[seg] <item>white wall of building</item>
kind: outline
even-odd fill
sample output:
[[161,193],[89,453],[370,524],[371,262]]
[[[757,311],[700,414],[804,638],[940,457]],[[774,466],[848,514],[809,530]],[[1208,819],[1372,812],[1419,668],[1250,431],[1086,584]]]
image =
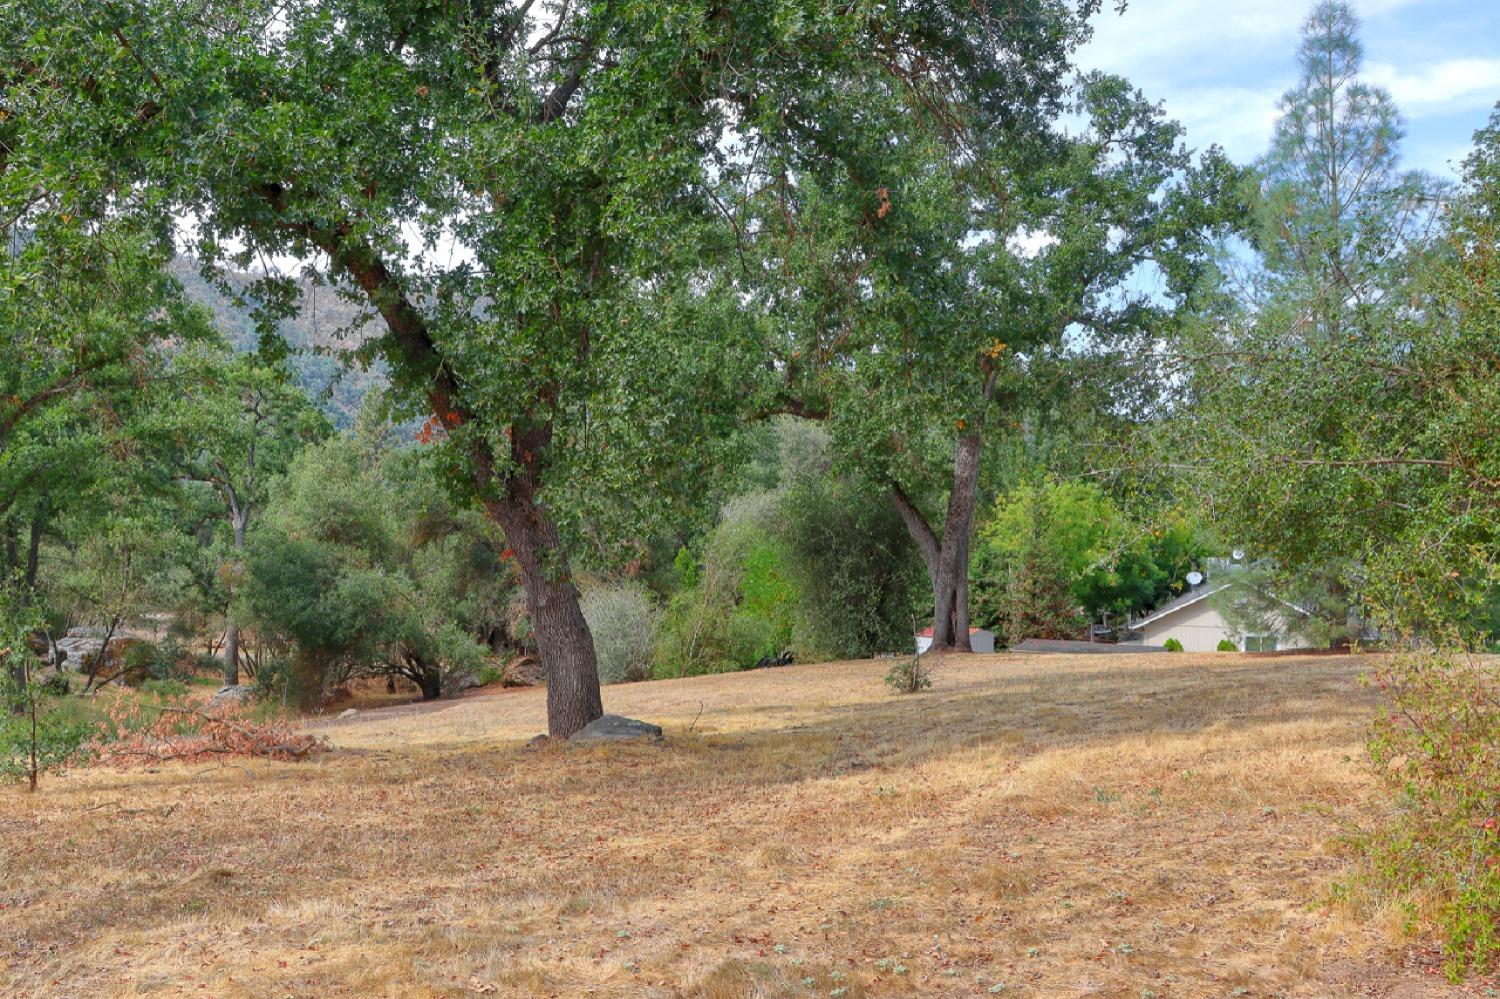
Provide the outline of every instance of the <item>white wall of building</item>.
[[1229,628],[1223,617],[1212,605],[1210,599],[1204,599],[1142,626],[1143,644],[1161,646],[1170,638],[1175,638],[1182,644],[1184,651],[1193,652],[1215,651],[1220,641],[1229,637]]

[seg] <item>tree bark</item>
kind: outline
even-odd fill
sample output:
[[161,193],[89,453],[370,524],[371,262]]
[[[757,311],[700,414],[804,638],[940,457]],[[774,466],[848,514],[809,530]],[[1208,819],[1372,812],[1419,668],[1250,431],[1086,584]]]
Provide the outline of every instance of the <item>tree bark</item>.
[[[514,471],[504,477],[505,493],[485,501],[487,511],[500,526],[521,572],[523,590],[546,680],[549,737],[566,739],[603,714],[595,648],[571,575],[570,566],[555,523],[536,495],[542,457],[551,440],[550,423],[527,431],[512,431]],[[489,469],[480,467],[481,484]]]
[[[942,544],[922,513],[899,486],[892,486],[893,501],[921,554],[928,573],[934,601],[933,646],[956,651],[971,651],[968,639],[969,619],[967,568],[972,519],[973,501],[969,505],[970,513],[968,530],[961,527],[954,533],[955,524],[945,524],[943,539],[962,535],[962,550],[957,559],[957,572],[944,569]],[[946,592],[949,610],[945,616],[950,625],[940,629],[938,607],[942,600]]]
[[24,571],[24,591],[22,597],[23,603],[29,605],[35,590],[39,566],[39,553],[43,523],[43,516],[39,514],[33,516],[29,526],[29,533],[27,555]]
[[[225,686],[234,686],[239,684],[239,670],[240,648],[238,625],[234,617],[232,604],[233,596],[231,591],[231,604],[226,607],[226,625],[225,629],[223,682]],[[245,534],[248,511],[242,508],[231,493],[232,510],[231,514],[236,560],[242,559],[245,546]]]
[[968,632],[967,579],[970,540],[975,512],[982,436],[976,432],[960,436],[955,453],[954,470],[941,546],[935,590],[934,627],[934,646],[965,652],[971,651]]

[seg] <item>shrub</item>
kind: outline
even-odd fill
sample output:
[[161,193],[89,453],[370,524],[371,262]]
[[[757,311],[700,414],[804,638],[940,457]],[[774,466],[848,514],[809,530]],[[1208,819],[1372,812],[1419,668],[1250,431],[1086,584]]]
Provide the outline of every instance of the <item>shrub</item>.
[[176,699],[185,697],[188,693],[188,686],[181,681],[173,679],[161,680],[152,679],[144,682],[140,687],[143,692],[165,699]]
[[57,769],[81,758],[86,752],[86,744],[96,735],[97,726],[75,713],[59,709],[56,703],[35,691],[32,696],[37,697],[35,739],[33,743],[30,713],[14,714],[7,712],[0,714],[0,783],[31,781],[34,790],[33,775]]
[[1238,646],[1232,641],[1228,639],[1221,639],[1216,646],[1216,650],[1220,652],[1234,652],[1239,651]]
[[724,509],[722,520],[707,542],[701,569],[686,551],[680,552],[674,567],[686,588],[673,596],[662,616],[656,642],[655,669],[659,676],[683,676],[750,668],[764,656],[778,654],[790,645],[797,594],[784,566],[783,548],[765,527],[776,518],[775,496],[760,492],[741,498]]
[[1446,973],[1452,980],[1500,969],[1500,778],[1500,663],[1460,654],[1410,653],[1395,658],[1372,678],[1390,701],[1376,720],[1368,748],[1377,773],[1392,792],[1399,810],[1398,819],[1362,838],[1366,861],[1357,877],[1380,893],[1395,897],[1411,916],[1431,916],[1443,940]]
[[605,684],[642,680],[649,677],[653,646],[659,614],[649,594],[641,586],[630,584],[615,584],[591,588],[581,595],[581,608],[593,637],[600,681]]
[[890,650],[911,648],[912,638],[910,624],[913,611],[930,604],[931,590],[920,557],[889,497],[858,482],[832,477],[801,479],[787,489],[778,507],[777,535],[784,549],[788,575],[798,596],[794,645],[801,659],[866,657]]
[[487,686],[503,682],[505,671],[502,665],[492,659],[487,659],[478,668],[475,674],[475,679],[480,686]]
[[169,634],[167,638],[159,644],[151,641],[138,641],[127,646],[124,656],[125,677],[138,683],[143,683],[150,680],[165,681],[184,681],[190,678],[192,671],[187,664],[189,657],[176,637]]
[[1180,652],[1184,651],[1184,647],[1179,639],[1173,638],[1168,638],[1163,644],[1164,649],[1169,652]]
[[915,693],[931,687],[932,681],[929,672],[921,667],[921,655],[916,655],[909,659],[901,658],[897,659],[884,678],[887,685],[896,693]]

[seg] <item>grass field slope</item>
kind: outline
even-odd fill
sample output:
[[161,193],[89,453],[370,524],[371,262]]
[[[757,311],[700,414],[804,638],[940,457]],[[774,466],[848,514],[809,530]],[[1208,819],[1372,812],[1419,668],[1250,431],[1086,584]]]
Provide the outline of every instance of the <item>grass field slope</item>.
[[1436,982],[1393,914],[1357,913],[1328,901],[1347,864],[1340,838],[1381,806],[1361,746],[1374,701],[1358,682],[1361,657],[1255,659],[1220,656],[968,656],[936,661],[932,691],[896,696],[881,682],[889,661],[835,663],[605,688],[605,709],[663,724],[665,744],[524,748],[545,727],[543,690],[509,691],[321,723],[337,751],[303,763],[170,764],[151,771],[82,770],[46,782],[38,795],[4,791],[0,812],[0,995],[36,997],[680,997],[822,996],[1419,997],[1464,994]]

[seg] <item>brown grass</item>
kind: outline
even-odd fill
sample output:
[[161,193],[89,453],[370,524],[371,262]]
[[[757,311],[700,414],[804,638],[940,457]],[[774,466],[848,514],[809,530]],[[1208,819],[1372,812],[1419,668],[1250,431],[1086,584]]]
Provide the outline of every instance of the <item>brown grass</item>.
[[606,709],[663,723],[667,745],[522,750],[543,724],[544,692],[531,689],[319,724],[339,751],[308,763],[166,764],[150,772],[82,771],[47,781],[39,795],[0,791],[0,993],[7,996],[456,997],[473,995],[671,997],[990,995],[1127,997],[1445,995],[1420,969],[1405,970],[1393,919],[1358,920],[1324,904],[1345,866],[1339,835],[1379,806],[1360,748],[1372,701],[1357,683],[1359,657],[1246,660],[1236,656],[1000,657],[954,657],[937,664],[931,692],[898,698],[881,683],[887,662],[838,663],[606,688]]

